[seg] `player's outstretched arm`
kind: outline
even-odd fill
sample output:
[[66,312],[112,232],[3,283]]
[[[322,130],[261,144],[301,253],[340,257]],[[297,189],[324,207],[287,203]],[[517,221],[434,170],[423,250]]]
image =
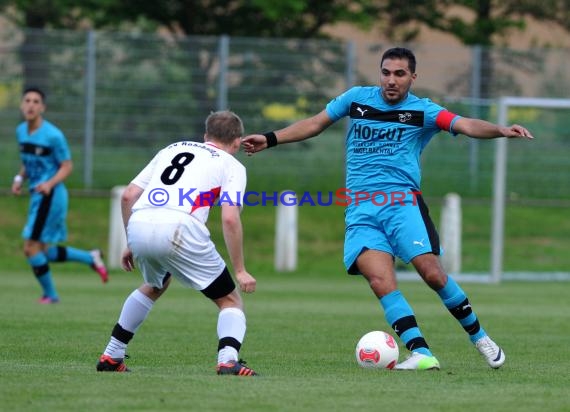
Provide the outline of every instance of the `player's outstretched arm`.
[[505,137],[522,137],[530,139],[532,139],[535,137],[526,128],[517,124],[513,124],[513,125],[506,127],[501,127],[501,135]]
[[247,136],[243,138],[242,142],[242,146],[245,152],[249,155],[263,150],[269,147],[268,137],[262,134],[253,134]]
[[533,135],[524,127],[516,124],[509,126],[500,126],[481,119],[465,118],[460,118],[454,123],[453,128],[454,132],[463,134],[474,138],[485,139],[501,137],[516,138],[525,138],[532,139]]
[[317,135],[334,123],[327,114],[325,109],[316,115],[296,122],[282,129],[262,134],[253,134],[245,137],[242,141],[242,146],[245,152],[249,155],[274,146],[278,144],[290,143],[307,139]]

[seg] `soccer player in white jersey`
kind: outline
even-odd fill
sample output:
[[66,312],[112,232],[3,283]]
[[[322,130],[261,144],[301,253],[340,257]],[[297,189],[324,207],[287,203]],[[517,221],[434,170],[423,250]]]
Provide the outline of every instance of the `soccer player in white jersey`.
[[248,136],[243,139],[244,150],[251,154],[279,144],[300,141],[317,135],[341,118],[349,116],[350,124],[346,139],[346,193],[358,194],[359,199],[348,204],[345,215],[344,263],[349,274],[360,274],[365,277],[383,309],[386,320],[411,353],[410,357],[393,368],[403,370],[436,370],[440,368],[439,362],[432,353],[418,325],[412,308],[398,288],[394,266],[395,256],[412,263],[425,283],[437,293],[448,310],[460,323],[470,340],[492,368],[499,368],[505,361],[504,352],[487,334],[481,326],[466,294],[454,280],[443,271],[438,256],[440,252],[439,238],[420,192],[420,156],[424,148],[435,134],[442,130],[481,139],[501,137],[532,138],[528,130],[519,125],[504,127],[481,120],[462,117],[450,112],[426,98],[420,98],[409,92],[416,77],[416,60],[413,52],[405,48],[391,48],[383,54],[380,65],[380,86],[353,87],[330,101],[324,110],[314,116],[299,121],[281,130]]
[[123,221],[126,229],[128,248],[123,252],[122,265],[125,270],[132,271],[136,264],[142,273],[145,282],[128,296],[104,353],[100,356],[96,369],[100,371],[128,372],[124,359],[127,346],[157,300],[167,290],[172,276],[184,285],[200,291],[217,305],[220,310],[217,323],[218,343],[217,374],[222,375],[253,376],[257,374],[237,357],[246,333],[246,320],[241,296],[224,261],[216,249],[206,225],[210,207],[216,205],[221,207],[222,231],[236,279],[242,292],[249,293],[256,291],[256,279],[246,271],[243,252],[243,234],[240,216],[246,183],[246,169],[233,155],[238,152],[244,129],[241,119],[230,110],[211,113],[206,120],[204,142],[182,141],[171,144],[160,151],[126,188],[121,200]]

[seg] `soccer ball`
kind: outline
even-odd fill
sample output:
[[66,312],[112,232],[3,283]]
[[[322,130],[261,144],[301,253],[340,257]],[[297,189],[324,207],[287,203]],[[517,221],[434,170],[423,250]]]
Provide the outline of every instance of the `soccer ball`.
[[368,368],[382,368],[391,369],[397,364],[399,355],[399,349],[396,341],[391,334],[381,331],[372,331],[361,337],[356,346],[355,353],[357,362],[361,367]]

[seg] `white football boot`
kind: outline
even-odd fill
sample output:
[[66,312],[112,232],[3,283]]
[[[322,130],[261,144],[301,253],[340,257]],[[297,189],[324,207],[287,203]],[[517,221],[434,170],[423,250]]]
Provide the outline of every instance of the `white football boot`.
[[480,353],[485,359],[491,368],[497,369],[503,365],[505,361],[506,357],[504,351],[493,341],[487,336],[481,338],[475,342],[475,346]]
[[440,366],[439,361],[433,356],[429,356],[416,352],[412,352],[410,356],[404,361],[394,366],[393,370],[439,370]]

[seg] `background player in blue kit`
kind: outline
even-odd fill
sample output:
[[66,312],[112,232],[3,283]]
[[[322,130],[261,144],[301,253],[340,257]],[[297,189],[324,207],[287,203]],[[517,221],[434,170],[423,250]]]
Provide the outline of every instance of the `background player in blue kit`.
[[[351,119],[346,138],[346,189],[352,193],[360,192],[359,201],[348,203],[345,215],[344,263],[349,274],[362,274],[379,300],[387,321],[411,352],[409,357],[394,368],[404,370],[427,370],[440,368],[439,362],[432,353],[418,325],[412,308],[398,289],[394,264],[395,256],[412,263],[424,281],[437,293],[448,310],[460,323],[477,349],[492,368],[498,368],[505,363],[505,353],[487,334],[480,324],[465,293],[453,279],[444,272],[438,257],[440,253],[439,236],[429,216],[428,209],[420,194],[420,155],[431,138],[441,130],[449,131],[452,135],[462,134],[475,138],[517,137],[532,138],[528,130],[518,125],[503,127],[483,120],[462,117],[450,112],[426,98],[418,98],[409,91],[416,77],[416,60],[413,52],[405,48],[391,48],[383,54],[380,65],[380,86],[354,87],[329,102],[324,110],[316,115],[296,122],[285,128],[272,132],[247,136],[243,141],[245,151],[251,154],[279,144],[300,141],[317,135],[346,115]],[[378,203],[372,194],[380,191],[400,200],[405,193],[405,201]]]
[[16,129],[16,133],[22,165],[12,184],[12,193],[20,195],[23,182],[27,177],[29,183],[30,197],[30,204],[27,221],[22,234],[24,240],[24,253],[43,291],[39,302],[44,304],[57,303],[59,299],[51,274],[49,262],[75,261],[87,264],[95,270],[104,282],[108,282],[108,272],[103,262],[100,250],[87,251],[55,244],[66,240],[67,235],[66,220],[68,205],[68,194],[64,181],[72,172],[72,163],[69,149],[64,134],[55,126],[42,117],[46,108],[45,95],[41,89],[31,87],[24,91],[20,107],[24,120]]

